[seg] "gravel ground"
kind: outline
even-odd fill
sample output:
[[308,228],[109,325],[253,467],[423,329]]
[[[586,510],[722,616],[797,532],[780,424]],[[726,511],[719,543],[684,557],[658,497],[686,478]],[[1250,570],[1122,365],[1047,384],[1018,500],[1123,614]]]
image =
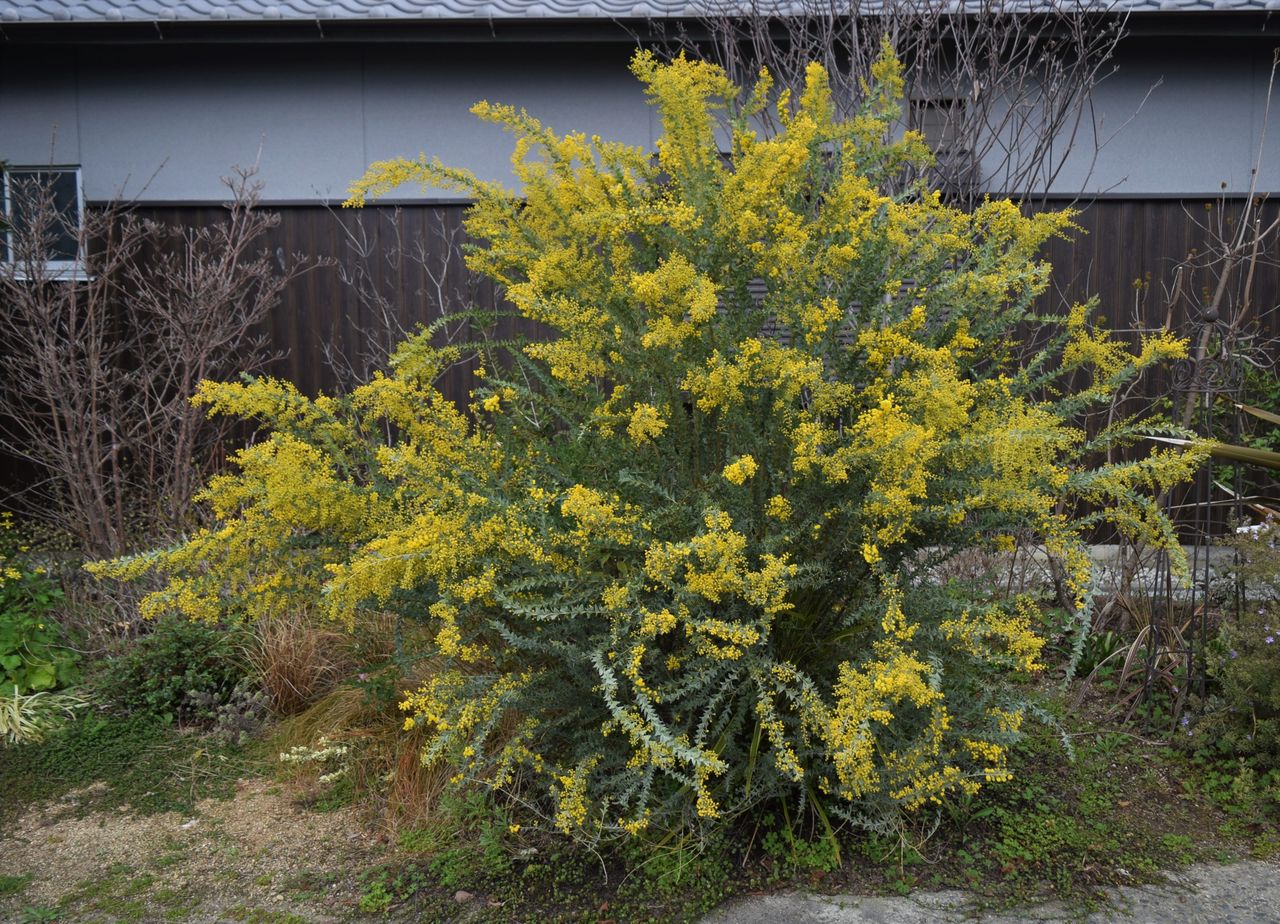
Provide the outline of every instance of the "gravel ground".
[[[347,810],[321,814],[299,808],[278,788],[260,779],[241,782],[235,800],[202,802],[193,816],[166,814],[142,818],[112,813],[81,814],[75,809],[92,787],[30,811],[0,835],[0,875],[30,877],[20,895],[0,896],[0,921],[34,920],[32,909],[56,910],[59,922],[105,921],[282,924],[334,924],[354,920],[413,920],[413,916],[362,915],[357,907],[361,889],[358,872],[385,857],[386,848]],[[1280,921],[1280,862],[1249,861],[1220,866],[1198,865],[1173,874],[1161,885],[1115,889],[1108,909],[1083,917],[1078,910],[1054,903],[1011,911],[985,911],[964,891],[920,892],[904,897],[829,896],[795,893],[745,898],[731,902],[705,919],[704,924],[773,924],[799,922],[830,924],[1004,924],[1057,921],[1255,924]],[[456,908],[457,920],[473,918],[483,910],[472,906]]]
[[1166,884],[1112,890],[1114,907],[1083,917],[1056,903],[1012,911],[982,913],[973,907],[970,895],[956,891],[918,893],[904,897],[825,896],[788,894],[742,899],[724,906],[707,919],[705,924],[772,924],[798,922],[821,924],[943,924],[947,922],[976,922],[980,924],[1018,924],[1024,922],[1088,921],[1092,924],[1114,921],[1130,921],[1145,924],[1268,924],[1280,921],[1280,865],[1273,862],[1250,861],[1220,866],[1198,865],[1168,876]]
[[30,880],[19,896],[0,897],[0,922],[32,920],[31,907],[56,911],[59,923],[84,921],[189,922],[196,924],[236,921],[327,924],[348,919],[354,913],[360,890],[356,874],[378,857],[378,847],[349,809],[320,814],[299,808],[279,788],[263,780],[245,780],[237,788],[236,799],[203,801],[191,817],[170,813],[139,817],[111,812],[77,813],[77,801],[91,794],[94,786],[28,812],[0,835],[0,876],[26,876]]

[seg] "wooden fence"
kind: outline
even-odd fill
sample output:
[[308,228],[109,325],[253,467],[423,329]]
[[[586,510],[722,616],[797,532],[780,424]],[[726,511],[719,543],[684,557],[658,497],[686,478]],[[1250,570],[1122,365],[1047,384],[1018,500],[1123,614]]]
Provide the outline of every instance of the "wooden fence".
[[[461,226],[465,208],[460,204],[377,205],[354,211],[312,205],[272,207],[282,218],[264,244],[282,256],[295,253],[331,261],[292,283],[270,321],[269,340],[283,355],[271,370],[308,393],[334,388],[364,370],[372,334],[387,326],[388,316],[405,331],[437,318],[442,308],[468,303],[495,308],[497,300],[492,283],[474,278],[463,265],[460,245],[467,241]],[[1081,230],[1071,240],[1052,241],[1045,253],[1054,267],[1053,288],[1043,304],[1050,312],[1096,295],[1099,312],[1114,329],[1185,324],[1188,307],[1196,300],[1207,300],[1208,273],[1190,274],[1183,284],[1187,297],[1168,307],[1164,290],[1172,285],[1174,268],[1193,252],[1205,253],[1216,234],[1231,230],[1241,204],[1171,199],[1103,199],[1084,207],[1076,220]],[[1274,305],[1280,304],[1280,262],[1262,256],[1251,283],[1257,318],[1270,335],[1276,332]],[[146,218],[192,226],[218,220],[223,211],[219,206],[152,206],[140,210]],[[447,394],[463,401],[471,386],[469,373],[458,369],[442,385]],[[1259,213],[1264,224],[1280,216],[1280,202],[1264,202]],[[1246,275],[1238,273],[1238,289]]]
[[[443,309],[465,304],[494,308],[500,303],[493,284],[470,275],[462,261],[464,205],[438,204],[378,205],[355,211],[309,205],[271,206],[282,218],[262,243],[283,260],[293,253],[324,262],[289,285],[264,334],[279,356],[270,371],[310,394],[347,386],[364,378],[398,333],[435,320]],[[1193,252],[1206,253],[1215,237],[1232,230],[1242,204],[1170,199],[1104,199],[1085,206],[1076,219],[1081,230],[1072,239],[1052,242],[1045,252],[1054,267],[1053,288],[1044,301],[1045,311],[1061,311],[1069,304],[1096,296],[1099,311],[1114,329],[1158,328],[1168,322],[1181,330],[1193,305],[1207,303],[1213,273],[1201,270],[1186,276],[1182,299],[1170,306],[1165,296],[1177,266]],[[1275,308],[1280,302],[1280,260],[1263,253],[1248,282],[1260,332],[1270,338],[1280,332]],[[219,220],[226,212],[217,205],[151,205],[137,209],[143,217],[176,225],[197,226]],[[468,366],[452,369],[440,385],[447,396],[464,403],[474,383]],[[11,489],[35,477],[19,460],[0,458],[0,487]],[[507,320],[495,333],[500,337],[516,332],[540,335],[532,324]],[[1264,202],[1258,212],[1264,225],[1280,217],[1280,202]],[[1144,398],[1157,397],[1170,389],[1168,377],[1153,377]],[[1234,296],[1240,298],[1247,274],[1237,273]]]

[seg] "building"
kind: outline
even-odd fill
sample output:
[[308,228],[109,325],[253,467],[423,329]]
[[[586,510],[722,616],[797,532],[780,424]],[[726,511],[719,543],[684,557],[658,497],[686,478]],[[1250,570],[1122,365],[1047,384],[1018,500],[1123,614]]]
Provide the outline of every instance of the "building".
[[[652,21],[697,16],[696,5],[661,0],[83,0],[0,0],[0,159],[13,171],[52,170],[63,176],[65,192],[85,208],[123,194],[155,217],[192,223],[214,219],[226,194],[218,179],[234,164],[258,163],[265,202],[283,213],[275,247],[350,261],[354,230],[364,238],[378,288],[412,319],[425,292],[438,281],[424,268],[379,264],[389,222],[334,213],[348,185],[372,160],[423,152],[491,179],[509,179],[509,142],[497,127],[477,122],[467,110],[479,98],[522,105],[548,124],[642,145],[652,144],[658,125],[625,64]],[[1097,292],[1116,318],[1132,299],[1132,281],[1182,258],[1203,236],[1192,220],[1210,199],[1280,192],[1280,110],[1268,116],[1268,85],[1280,22],[1271,13],[1280,0],[1118,0],[1109,13],[1129,17],[1114,71],[1096,90],[1080,147],[1046,193],[1062,202],[1091,202],[1080,222],[1093,233],[1073,246],[1054,249],[1060,282],[1077,292]],[[325,384],[324,345],[357,340],[371,308],[343,287],[332,267],[299,281],[277,317],[273,338],[291,352],[280,371],[310,390]],[[436,190],[405,189],[380,209],[398,206],[397,233],[428,239],[455,233],[464,204]],[[450,286],[462,286],[457,266],[447,270]]]

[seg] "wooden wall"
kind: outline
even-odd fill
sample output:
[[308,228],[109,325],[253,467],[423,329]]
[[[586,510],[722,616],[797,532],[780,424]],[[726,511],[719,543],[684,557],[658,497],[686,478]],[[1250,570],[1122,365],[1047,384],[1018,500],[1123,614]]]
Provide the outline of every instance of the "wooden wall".
[[[292,283],[270,322],[269,341],[284,354],[271,370],[310,394],[339,385],[344,377],[331,360],[341,356],[357,367],[368,350],[368,333],[381,327],[379,301],[393,306],[396,321],[406,329],[437,319],[442,307],[465,303],[494,308],[497,303],[493,284],[474,278],[462,263],[459,245],[467,241],[461,226],[465,207],[456,203],[398,207],[377,205],[354,211],[310,205],[274,207],[282,221],[263,243],[283,258],[294,253],[330,261]],[[1193,299],[1206,298],[1213,277],[1203,270],[1187,278],[1184,291],[1189,297],[1170,307],[1167,297],[1175,266],[1193,252],[1205,252],[1215,236],[1232,233],[1241,204],[1174,199],[1104,199],[1083,207],[1075,222],[1081,227],[1071,240],[1051,242],[1045,254],[1054,266],[1053,289],[1043,302],[1046,310],[1058,312],[1070,304],[1096,295],[1099,311],[1113,328],[1160,327],[1168,316],[1176,326],[1183,323]],[[1277,329],[1274,307],[1280,302],[1280,261],[1264,252],[1255,269],[1251,293],[1258,317],[1269,332]],[[197,224],[217,220],[224,210],[216,206],[153,206],[140,209],[145,216],[172,223]],[[443,383],[447,394],[463,401],[471,386],[469,372],[460,368]],[[1265,225],[1280,216],[1280,202],[1266,202],[1258,212]],[[1239,297],[1246,275],[1238,272],[1235,296]],[[402,260],[388,257],[399,250],[409,255]],[[508,322],[499,335],[514,328]]]
[[[298,256],[318,264],[290,283],[265,332],[272,348],[282,354],[269,370],[309,394],[346,387],[369,371],[370,358],[389,344],[369,341],[376,332],[397,328],[405,332],[437,319],[443,307],[452,310],[465,303],[493,309],[498,303],[493,284],[470,273],[461,260],[461,246],[468,240],[462,229],[463,205],[398,207],[377,206],[358,210],[313,205],[273,207],[281,222],[261,240],[282,264]],[[220,220],[226,210],[216,205],[185,206],[141,206],[135,211],[143,217],[177,225],[196,226]],[[442,386],[454,398],[464,398],[470,387],[470,374],[463,368],[449,374]]]
[[[385,328],[380,306],[389,306],[398,325],[407,330],[439,318],[442,305],[473,304],[487,309],[499,305],[493,284],[472,277],[461,261],[463,205],[429,204],[402,207],[380,205],[358,210],[331,209],[316,205],[274,206],[282,218],[262,244],[284,261],[296,253],[325,263],[291,283],[263,334],[281,355],[269,371],[311,394],[346,386],[367,376],[368,332]],[[1202,269],[1186,280],[1185,297],[1171,307],[1164,291],[1172,282],[1174,268],[1193,252],[1205,253],[1214,237],[1231,233],[1242,204],[1172,199],[1106,199],[1086,206],[1075,220],[1081,229],[1071,240],[1051,242],[1045,253],[1054,266],[1053,290],[1044,300],[1045,311],[1060,312],[1071,303],[1097,296],[1098,310],[1115,329],[1158,328],[1168,319],[1179,328],[1194,304],[1208,302],[1213,274]],[[1256,263],[1250,286],[1260,333],[1272,338],[1280,332],[1280,253],[1262,253]],[[153,205],[138,209],[144,217],[193,227],[217,220],[225,213],[221,206]],[[0,455],[0,496],[32,483],[36,476],[25,463]],[[452,369],[441,384],[445,394],[464,403],[474,383],[468,366]],[[496,332],[500,338],[516,331],[539,335],[534,325],[506,320]],[[1169,378],[1161,375],[1147,382],[1145,399],[1168,393]],[[1258,213],[1264,226],[1280,218],[1280,203],[1264,202]],[[1246,274],[1238,272],[1231,297],[1241,298]]]

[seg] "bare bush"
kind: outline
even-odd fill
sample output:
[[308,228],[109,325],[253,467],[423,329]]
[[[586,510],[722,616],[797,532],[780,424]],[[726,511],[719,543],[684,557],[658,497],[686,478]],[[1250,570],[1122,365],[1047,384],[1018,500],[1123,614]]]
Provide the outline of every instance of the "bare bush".
[[[177,228],[136,217],[125,202],[87,210],[82,219],[58,209],[51,185],[15,176],[10,183],[11,213],[22,217],[11,233],[10,261],[0,265],[0,301],[7,319],[0,356],[0,447],[38,471],[37,481],[9,498],[7,504],[75,538],[84,554],[101,558],[131,551],[140,543],[176,536],[190,525],[192,497],[214,465],[229,424],[209,421],[190,401],[198,381],[263,370],[271,356],[258,332],[290,280],[314,264],[297,254],[284,259],[260,249],[262,236],[280,221],[277,215],[257,210],[261,189],[252,169],[238,169],[226,182],[232,197],[223,221],[201,228]],[[74,237],[78,255],[73,268],[48,261],[52,241]]]

